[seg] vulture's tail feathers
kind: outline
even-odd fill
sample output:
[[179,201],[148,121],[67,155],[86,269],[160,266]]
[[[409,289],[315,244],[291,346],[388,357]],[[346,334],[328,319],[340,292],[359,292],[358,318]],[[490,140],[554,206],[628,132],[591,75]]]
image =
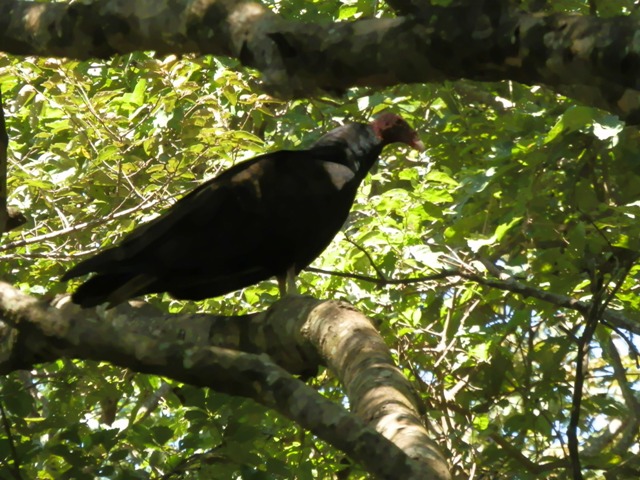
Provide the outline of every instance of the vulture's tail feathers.
[[94,307],[103,303],[108,302],[108,309],[131,298],[145,293],[149,293],[148,287],[155,281],[155,277],[146,274],[116,273],[114,274],[102,274],[96,275],[88,280],[77,288],[72,297],[73,302],[84,308]]

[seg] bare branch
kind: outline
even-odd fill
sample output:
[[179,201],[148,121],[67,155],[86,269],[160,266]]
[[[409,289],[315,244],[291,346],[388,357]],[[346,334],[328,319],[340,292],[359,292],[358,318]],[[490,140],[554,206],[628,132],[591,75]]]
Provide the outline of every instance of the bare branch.
[[375,262],[368,250],[354,241],[349,236],[345,234],[345,239],[358,250],[365,255],[370,264],[375,271],[378,276],[378,278],[385,282],[386,277],[380,268]]
[[617,348],[613,340],[609,334],[603,350],[606,352],[614,371],[614,376],[619,386],[625,402],[632,416],[632,420],[636,422],[636,424],[640,423],[640,402],[636,397],[636,393],[630,385],[627,379],[626,371]]
[[11,453],[13,460],[13,464],[11,469],[11,473],[14,479],[19,480],[23,478],[20,471],[20,461],[15,444],[12,432],[11,425],[8,418],[2,402],[0,400],[0,414],[2,418],[2,422],[3,428],[9,444],[9,449]]
[[[408,17],[363,19],[352,22],[317,24],[283,19],[258,3],[229,0],[158,0],[154,2],[131,2],[127,0],[96,0],[92,2],[48,3],[18,0],[4,0],[0,5],[0,44],[6,52],[21,55],[57,56],[80,59],[101,58],[143,50],[154,50],[160,54],[196,53],[230,56],[261,72],[267,90],[278,97],[308,96],[325,92],[340,93],[353,86],[380,87],[401,84],[466,79],[483,81],[512,80],[564,89],[584,102],[606,108],[629,123],[640,123],[640,47],[635,39],[639,21],[631,16],[603,17],[506,11],[502,1],[455,2],[445,7],[412,0],[397,0],[391,3],[400,11],[414,14]],[[621,46],[616,49],[608,48],[613,44]]]
[[[348,306],[301,297],[291,297],[280,302],[266,312],[238,317],[159,314],[150,307],[142,311],[123,305],[111,310],[82,310],[68,302],[68,297],[58,302],[60,309],[46,305],[20,292],[8,284],[0,282],[0,319],[21,331],[17,343],[3,349],[4,357],[0,363],[0,373],[59,358],[79,358],[105,361],[137,371],[165,376],[197,386],[205,386],[228,394],[249,397],[281,413],[348,454],[375,475],[390,479],[400,478],[446,480],[450,478],[445,461],[420,423],[414,424],[416,416],[407,381],[393,364],[388,350],[367,319]],[[327,346],[326,339],[343,353],[334,365],[356,404],[365,400],[364,393],[376,393],[376,398],[392,398],[391,404],[373,402],[368,396],[365,421],[393,440],[393,444],[359,419],[292,376],[263,352],[268,353],[299,370],[302,365],[316,364],[326,354],[336,352],[317,352],[318,344]],[[348,360],[345,348],[355,342],[361,347],[356,349],[367,360],[356,365]],[[344,323],[357,324],[355,328],[334,329]],[[369,352],[375,352],[376,362],[371,363]],[[350,376],[345,376],[344,365],[349,365]],[[234,345],[243,347],[243,351],[229,347]]]
[[350,278],[376,284],[379,286],[390,285],[403,285],[417,283],[422,283],[449,277],[454,276],[461,276],[460,271],[456,270],[446,270],[430,275],[420,276],[402,279],[393,279],[377,277],[373,277],[365,275],[350,273],[334,271],[312,267],[308,267],[304,269],[306,271],[330,275],[345,278]]
[[125,216],[137,211],[147,209],[161,202],[162,198],[153,201],[140,204],[134,207],[111,214],[93,221],[73,225],[70,227],[38,236],[15,241],[0,246],[0,252],[15,249],[24,246],[39,243],[54,238],[97,226],[108,222],[114,219]]
[[514,459],[524,467],[527,472],[537,474],[539,475],[548,472],[556,470],[565,466],[567,462],[563,460],[557,460],[542,464],[538,464],[532,461],[524,455],[522,453],[518,448],[514,447],[512,443],[497,433],[492,433],[490,436],[492,440],[496,442],[508,456]]
[[575,480],[583,480],[580,457],[578,432],[582,400],[582,395],[585,377],[588,369],[588,353],[590,348],[590,344],[600,319],[602,296],[602,289],[594,295],[591,306],[588,313],[584,314],[585,326],[582,334],[578,341],[577,347],[575,379],[573,389],[569,424],[567,428],[567,434],[569,453],[569,458],[571,463],[572,477]]
[[[308,271],[358,280],[373,283],[379,286],[390,285],[400,285],[426,282],[451,277],[460,277],[486,286],[519,294],[525,297],[531,297],[582,313],[588,312],[591,304],[563,295],[557,294],[528,285],[511,278],[504,280],[483,277],[482,275],[454,269],[446,270],[430,275],[414,277],[403,279],[382,279],[365,275],[333,271],[311,267],[304,269]],[[640,334],[640,324],[636,321],[627,317],[621,312],[607,308],[602,315],[603,319],[616,327]]]
[[[376,430],[391,440],[412,458],[422,459],[423,465],[422,478],[448,478],[445,460],[434,441],[424,429],[418,411],[419,402],[411,385],[394,363],[388,347],[369,319],[348,305],[341,305],[336,302],[325,302],[315,308],[303,329],[323,359],[345,387],[353,412],[375,426]],[[393,478],[404,478],[401,474]]]

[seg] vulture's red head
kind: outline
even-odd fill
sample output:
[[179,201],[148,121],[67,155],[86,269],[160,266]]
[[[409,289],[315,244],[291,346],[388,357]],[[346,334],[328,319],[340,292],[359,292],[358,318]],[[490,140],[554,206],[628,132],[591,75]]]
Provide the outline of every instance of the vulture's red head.
[[383,113],[371,122],[371,126],[378,137],[382,140],[383,146],[393,143],[404,143],[413,148],[422,152],[425,148],[423,142],[420,140],[416,131],[411,128],[405,120],[398,115],[393,113]]

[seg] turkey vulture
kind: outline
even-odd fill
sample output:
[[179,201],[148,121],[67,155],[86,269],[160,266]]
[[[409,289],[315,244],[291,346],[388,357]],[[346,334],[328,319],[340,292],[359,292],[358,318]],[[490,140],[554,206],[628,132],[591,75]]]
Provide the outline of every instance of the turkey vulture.
[[327,133],[307,150],[283,150],[265,154],[237,164],[196,188],[169,208],[165,214],[134,230],[117,246],[101,252],[70,269],[61,279],[66,280],[92,272],[96,272],[72,294],[72,301],[86,308],[108,302],[110,307],[133,297],[149,293],[168,292],[177,299],[199,300],[222,295],[276,276],[282,291],[285,281],[292,283],[294,275],[307,266],[327,247],[347,219],[359,185],[386,145],[399,141],[419,150],[425,148],[415,132],[399,115],[384,113],[369,124],[353,123],[341,126]]

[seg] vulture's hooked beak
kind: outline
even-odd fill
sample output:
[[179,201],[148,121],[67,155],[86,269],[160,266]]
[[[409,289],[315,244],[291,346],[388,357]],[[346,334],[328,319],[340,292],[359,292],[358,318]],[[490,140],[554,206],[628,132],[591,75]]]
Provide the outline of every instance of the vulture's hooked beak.
[[419,152],[423,152],[425,150],[425,146],[423,142],[419,139],[417,138],[409,145],[413,148],[419,151]]

